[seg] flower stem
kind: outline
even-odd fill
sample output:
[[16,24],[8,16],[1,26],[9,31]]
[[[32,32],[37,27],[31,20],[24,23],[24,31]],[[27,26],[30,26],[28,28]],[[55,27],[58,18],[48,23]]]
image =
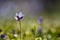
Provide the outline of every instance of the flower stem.
[[21,38],[21,20],[19,21],[20,27],[20,40]]

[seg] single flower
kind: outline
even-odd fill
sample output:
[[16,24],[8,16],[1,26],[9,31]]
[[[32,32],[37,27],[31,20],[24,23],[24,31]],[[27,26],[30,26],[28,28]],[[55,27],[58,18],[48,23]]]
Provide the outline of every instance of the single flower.
[[6,34],[2,34],[0,35],[3,40],[6,40]]
[[37,29],[36,35],[37,37],[41,37],[42,35],[42,29],[43,28],[39,27]]
[[42,27],[38,27],[37,31],[38,33],[42,33]]
[[24,16],[22,12],[18,12],[20,13],[16,13],[15,20],[19,21],[20,20],[24,17],[22,16]]
[[43,17],[41,15],[38,19],[38,23],[41,23],[43,21]]

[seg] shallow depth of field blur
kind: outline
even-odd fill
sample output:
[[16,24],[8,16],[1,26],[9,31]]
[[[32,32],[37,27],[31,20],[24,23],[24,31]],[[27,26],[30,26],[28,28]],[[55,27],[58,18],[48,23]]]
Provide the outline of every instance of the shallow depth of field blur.
[[[60,40],[60,0],[0,0],[0,34],[2,34],[6,33],[6,40],[43,40],[41,39],[46,40]],[[22,12],[24,15],[23,19],[21,21],[21,39],[20,36],[20,26],[19,22],[14,19],[15,16],[17,12]],[[37,32],[38,28],[38,27],[42,27],[41,31],[42,30],[43,30],[42,33],[42,37],[37,34],[38,30]],[[43,18],[42,26],[39,24],[38,19],[41,15]],[[14,31],[17,36],[15,38],[11,31],[13,30],[14,30]],[[50,36],[49,37],[46,35],[49,35],[50,33]],[[1,31],[2,29],[2,33]],[[51,38],[49,39],[47,38]]]

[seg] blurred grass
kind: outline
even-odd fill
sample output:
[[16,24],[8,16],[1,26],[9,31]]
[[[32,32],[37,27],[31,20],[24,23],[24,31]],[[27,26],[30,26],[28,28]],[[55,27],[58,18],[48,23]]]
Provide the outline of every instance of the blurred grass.
[[[37,30],[38,26],[40,25],[36,22],[35,21],[37,20],[33,21],[35,20],[30,21],[31,19],[30,20],[26,19],[24,20],[22,20],[22,34],[24,34],[27,30],[28,32],[27,31],[27,36],[23,39],[25,40],[29,40],[31,38],[35,39],[34,38],[34,37],[30,30],[33,29],[34,29],[35,26]],[[15,31],[16,34],[19,29],[20,31],[19,24],[16,20],[12,19],[10,19],[8,20],[1,21],[3,22],[0,24],[0,29],[4,30],[1,32],[5,33],[4,32],[8,34],[8,36],[9,34],[11,38],[12,34],[10,32],[11,28],[12,29],[16,30]],[[60,26],[56,27],[51,27],[50,30],[52,31],[53,35],[53,40],[55,40],[56,34],[60,33],[59,29],[60,31]],[[46,31],[45,33],[47,33],[48,30],[45,29],[50,29],[43,26],[45,28],[42,28],[46,30],[43,30],[43,32]],[[17,40],[21,40],[19,38],[19,35],[17,39]],[[57,38],[56,38],[57,40],[59,39]],[[27,20],[29,21],[26,21]],[[28,31],[28,30],[29,30],[30,31]],[[35,29],[35,31],[36,31],[36,30]],[[22,35],[22,37],[23,37],[23,36]],[[54,36],[55,36],[55,37],[54,38]]]
[[[42,25],[38,24],[37,19],[37,17],[33,18],[35,17],[30,18],[32,17],[26,17],[26,15],[23,19],[22,21],[21,19],[22,29],[22,40],[30,40],[31,37],[31,40],[34,40],[35,36],[34,38],[34,35],[31,30],[32,29],[36,32],[38,27]],[[3,33],[0,33],[1,34],[6,33],[7,35],[7,40],[12,39],[10,38],[14,38],[11,32],[9,31],[13,29],[14,30],[17,35],[18,33],[18,35],[17,39],[15,38],[17,40],[20,40],[20,36],[19,38],[20,34],[19,36],[18,31],[20,31],[20,26],[18,25],[20,25],[18,21],[17,21],[13,18],[9,18],[7,19],[8,18],[2,20],[1,18],[0,23],[0,29],[4,30],[1,32]],[[59,29],[60,31],[60,25],[55,26],[55,25],[56,24],[51,25],[52,21],[50,22],[49,23],[49,19],[48,19],[43,16],[44,17],[43,22],[43,35],[47,35],[49,28],[51,30],[52,34],[52,40],[58,40],[59,38],[58,39],[57,34],[59,34],[60,33]],[[55,23],[57,22],[58,24],[57,20]]]

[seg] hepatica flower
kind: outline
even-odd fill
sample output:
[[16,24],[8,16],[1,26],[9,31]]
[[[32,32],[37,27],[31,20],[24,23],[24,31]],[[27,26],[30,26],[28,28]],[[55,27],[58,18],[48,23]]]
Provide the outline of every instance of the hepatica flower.
[[15,21],[16,20],[18,21],[22,19],[24,15],[23,14],[22,12],[18,12],[20,13],[16,13],[15,17]]
[[[22,12],[18,12],[20,13],[16,13],[15,18],[15,20],[19,21],[20,29],[20,40],[21,38],[21,21],[20,21],[23,17],[24,16]],[[16,34],[15,36],[17,36]]]
[[1,34],[0,37],[4,40],[6,40],[6,34]]
[[42,28],[41,27],[37,27],[39,28],[37,29],[38,33],[42,33]]
[[41,23],[43,21],[43,17],[41,15],[38,19],[38,23]]
[[37,36],[42,36],[42,27],[38,27],[37,32]]

